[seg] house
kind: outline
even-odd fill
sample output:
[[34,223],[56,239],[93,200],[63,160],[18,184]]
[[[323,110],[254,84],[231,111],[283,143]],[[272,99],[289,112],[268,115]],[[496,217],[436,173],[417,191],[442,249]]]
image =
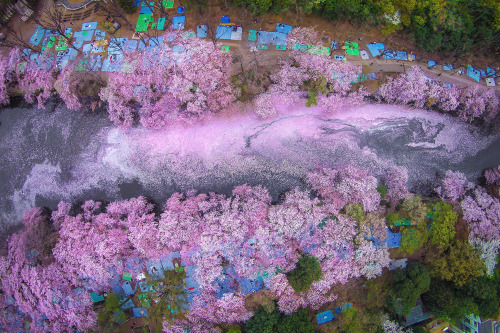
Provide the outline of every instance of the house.
[[407,327],[408,326],[421,322],[431,317],[431,313],[429,312],[423,312],[423,304],[420,298],[417,300],[417,304],[415,307],[411,309],[410,314],[404,316],[403,326]]
[[469,315],[464,318],[456,325],[450,326],[450,331],[456,333],[500,333],[500,321],[487,320],[483,322],[479,316]]

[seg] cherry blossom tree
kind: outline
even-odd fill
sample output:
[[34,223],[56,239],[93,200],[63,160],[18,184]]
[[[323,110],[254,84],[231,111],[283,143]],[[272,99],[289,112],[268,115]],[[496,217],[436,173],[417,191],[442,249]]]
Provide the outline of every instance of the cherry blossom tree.
[[442,180],[442,185],[434,190],[439,194],[441,198],[451,200],[458,200],[464,197],[468,189],[470,189],[471,185],[468,181],[465,175],[459,172],[454,172],[450,170],[445,172],[445,176]]
[[[179,31],[167,31],[164,38],[172,44],[160,44],[156,49],[125,54],[126,71],[110,73],[107,86],[101,90],[100,96],[102,100],[107,102],[110,118],[115,124],[125,127],[133,126],[135,117],[139,117],[142,124],[149,127],[158,128],[169,122],[177,120],[189,121],[200,118],[227,108],[236,96],[236,92],[232,86],[228,72],[231,62],[230,55],[222,51],[219,44],[213,44],[198,38],[184,39]],[[138,106],[142,107],[138,115],[135,110]]]
[[407,187],[408,177],[408,172],[406,168],[398,166],[390,166],[385,172],[385,185],[387,189],[386,197],[393,202],[398,202],[408,197],[410,194]]
[[470,238],[469,240],[471,244],[477,249],[480,254],[481,258],[485,262],[486,274],[489,276],[493,276],[495,268],[497,264],[497,258],[499,253],[500,247],[500,239],[494,239],[487,241],[477,238]]
[[17,62],[20,56],[20,52],[19,48],[12,48],[7,57],[0,53],[0,105],[5,105],[9,103],[9,92],[8,90],[9,84],[16,80],[16,75],[15,71]]
[[38,104],[38,108],[43,109],[45,101],[52,95],[57,74],[51,69],[42,69],[35,64],[30,63],[26,67],[19,75],[18,80],[18,87],[23,93],[25,100],[29,103],[34,103],[35,97]]
[[344,166],[346,167],[330,168],[324,168],[314,173],[308,174],[307,181],[318,194],[338,209],[342,209],[347,203],[358,203],[362,205],[365,211],[373,211],[377,209],[381,199],[380,195],[377,191],[377,182],[376,178],[369,174],[367,170],[357,168],[351,165]]
[[466,196],[461,203],[463,213],[463,217],[468,223],[471,238],[479,238],[486,241],[500,239],[500,200],[491,196],[482,188],[478,187],[471,194]]

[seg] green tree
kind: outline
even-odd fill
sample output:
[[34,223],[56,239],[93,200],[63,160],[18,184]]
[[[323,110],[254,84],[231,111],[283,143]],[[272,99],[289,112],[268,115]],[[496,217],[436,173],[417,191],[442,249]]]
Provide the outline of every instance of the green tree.
[[455,225],[459,215],[455,212],[450,204],[443,202],[438,202],[435,207],[435,211],[432,213],[433,217],[431,223],[431,228],[430,239],[432,244],[437,245],[441,248],[445,248],[449,246],[450,242],[455,238]]
[[425,266],[417,262],[412,262],[404,269],[397,269],[394,273],[394,280],[396,283],[395,289],[388,307],[392,312],[398,315],[404,315],[408,314],[412,308],[416,306],[416,301],[419,297],[422,294],[429,290],[431,280],[429,271]]
[[274,302],[272,307],[265,307],[261,305],[255,312],[253,317],[248,320],[245,324],[245,333],[289,333],[293,332],[302,333],[314,333],[314,328],[308,316],[307,311],[303,308],[289,315],[286,315],[278,310],[278,308]]
[[308,316],[307,309],[301,308],[293,314],[286,316],[282,316],[278,326],[277,333],[288,333],[292,332],[309,333],[314,333],[314,327],[310,320]]
[[313,281],[317,281],[321,279],[322,273],[318,259],[316,257],[308,255],[303,255],[299,260],[295,268],[291,271],[286,274],[288,280],[293,289],[298,293],[303,292],[308,290]]
[[363,207],[361,204],[355,203],[351,203],[346,205],[345,210],[346,214],[350,216],[355,219],[358,223],[363,223],[366,219],[366,218],[363,211]]
[[429,233],[426,227],[422,226],[401,226],[401,235],[402,235],[400,248],[398,248],[398,252],[406,253],[411,255],[417,250],[419,249],[427,242]]
[[405,199],[401,205],[400,210],[400,215],[410,220],[413,224],[420,225],[424,225],[426,221],[427,211],[427,206],[422,202],[422,198],[417,195]]
[[426,258],[426,262],[430,270],[432,276],[444,280],[452,282],[459,288],[478,278],[484,274],[484,263],[475,249],[466,241],[458,240],[454,240],[446,250],[442,251],[435,251],[430,253]]
[[123,10],[124,12],[128,14],[132,14],[136,11],[137,7],[135,5],[133,0],[118,0],[119,7],[120,6]]

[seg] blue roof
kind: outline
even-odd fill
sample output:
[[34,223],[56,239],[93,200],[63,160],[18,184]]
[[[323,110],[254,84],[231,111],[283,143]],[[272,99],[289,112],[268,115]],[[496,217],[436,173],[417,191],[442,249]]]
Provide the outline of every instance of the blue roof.
[[370,44],[367,44],[367,47],[370,52],[372,55],[372,57],[377,57],[375,56],[381,55],[385,48],[385,47],[384,43],[374,43]]
[[242,293],[245,295],[256,292],[263,289],[263,281],[259,279],[253,280],[251,280],[247,278],[241,278],[239,281],[240,288]]
[[207,37],[207,26],[205,25],[198,25],[197,28],[197,37],[199,38],[203,38]]
[[323,324],[332,320],[335,318],[331,310],[330,310],[323,312],[316,315],[317,320],[318,324],[319,325]]
[[185,23],[185,16],[174,16],[173,19],[173,29],[184,29]]
[[293,27],[290,25],[283,24],[281,23],[277,23],[276,31],[279,32],[283,33],[288,34],[290,33]]
[[133,308],[132,310],[134,317],[146,317],[148,316],[148,312],[146,308]]

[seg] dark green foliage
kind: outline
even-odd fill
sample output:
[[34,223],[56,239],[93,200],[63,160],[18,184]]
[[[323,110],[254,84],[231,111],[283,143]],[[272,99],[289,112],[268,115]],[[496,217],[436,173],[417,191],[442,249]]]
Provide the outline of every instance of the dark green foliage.
[[265,307],[261,306],[257,309],[253,317],[248,320],[245,324],[245,333],[291,333],[295,332],[300,333],[314,333],[314,328],[308,316],[307,311],[303,308],[299,309],[298,311],[290,315],[286,315],[280,312],[276,305],[271,309],[266,309]]
[[400,219],[400,215],[397,213],[388,213],[385,218],[386,218],[387,223],[390,225],[394,225],[396,221],[398,221]]
[[308,255],[303,255],[299,260],[295,268],[291,271],[286,274],[288,280],[293,289],[298,293],[303,292],[308,290],[313,281],[317,281],[321,279],[322,273],[318,259],[316,257]]
[[128,14],[132,14],[136,11],[137,7],[135,5],[133,0],[118,0],[119,7],[120,6],[123,10],[124,12]]
[[396,283],[395,290],[388,307],[392,312],[398,315],[407,315],[413,307],[416,306],[416,301],[421,294],[429,290],[430,282],[430,275],[428,269],[423,265],[417,262],[412,262],[404,269],[397,269],[394,274],[394,280]]
[[382,199],[386,196],[387,192],[387,188],[383,185],[379,185],[378,187],[377,185],[377,190],[380,194]]

